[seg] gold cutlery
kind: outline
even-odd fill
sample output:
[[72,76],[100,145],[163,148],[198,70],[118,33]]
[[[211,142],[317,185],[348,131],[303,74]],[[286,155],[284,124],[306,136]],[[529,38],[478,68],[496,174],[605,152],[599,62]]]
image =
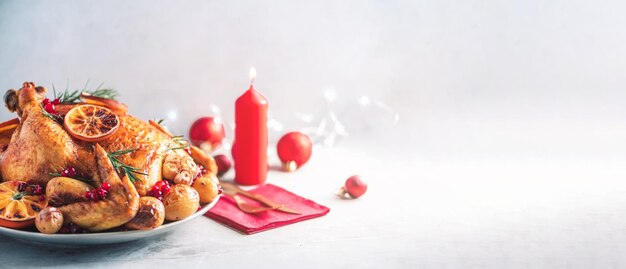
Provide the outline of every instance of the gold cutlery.
[[233,198],[234,199],[236,203],[238,208],[245,213],[252,214],[254,214],[264,212],[269,210],[273,210],[275,209],[271,207],[254,205],[247,202],[238,196],[236,192],[227,191],[223,191],[224,194]]
[[[219,181],[224,193],[234,198],[239,206],[239,202],[237,202],[236,194],[242,195],[259,202],[265,205],[269,206],[269,209],[277,210],[283,212],[293,214],[302,214],[302,213],[294,209],[289,208],[282,204],[273,201],[262,195],[249,192],[241,188],[233,183],[223,181]],[[244,200],[238,199],[244,202]],[[247,212],[243,210],[243,208],[242,211]],[[266,210],[262,210],[261,212]]]

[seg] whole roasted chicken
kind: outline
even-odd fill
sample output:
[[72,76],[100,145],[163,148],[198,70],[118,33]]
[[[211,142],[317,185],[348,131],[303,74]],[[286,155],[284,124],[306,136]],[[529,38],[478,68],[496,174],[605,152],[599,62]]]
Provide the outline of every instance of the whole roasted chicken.
[[[178,184],[190,186],[197,178],[216,174],[216,168],[212,159],[195,147],[181,147],[178,138],[173,136],[158,124],[145,122],[123,112],[116,113],[119,118],[119,126],[113,134],[96,142],[84,141],[76,138],[69,133],[61,122],[50,115],[42,106],[46,91],[44,87],[36,86],[30,82],[25,82],[20,90],[9,90],[5,95],[4,100],[8,109],[18,114],[19,123],[0,152],[0,174],[2,181],[27,181],[47,187],[47,194],[50,204],[58,206],[67,221],[71,221],[85,229],[95,231],[103,230],[122,225],[132,220],[139,208],[139,197],[148,195],[157,182],[164,180]],[[107,202],[96,202],[85,200],[84,192],[99,187],[105,182],[109,182],[111,199]],[[65,177],[58,177],[59,173],[69,166],[76,170],[76,174],[91,179],[91,183],[87,184]],[[83,104],[58,104],[57,109],[61,114]],[[127,152],[112,159],[106,158],[109,153],[122,151]],[[124,170],[119,167],[132,167],[132,170]],[[116,162],[114,167],[112,161]]]

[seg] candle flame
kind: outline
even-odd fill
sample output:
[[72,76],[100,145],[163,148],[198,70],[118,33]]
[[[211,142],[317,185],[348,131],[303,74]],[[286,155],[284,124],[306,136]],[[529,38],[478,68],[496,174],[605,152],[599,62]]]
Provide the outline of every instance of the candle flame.
[[257,74],[255,67],[251,67],[250,71],[249,72],[249,76],[251,84],[253,84],[256,78]]

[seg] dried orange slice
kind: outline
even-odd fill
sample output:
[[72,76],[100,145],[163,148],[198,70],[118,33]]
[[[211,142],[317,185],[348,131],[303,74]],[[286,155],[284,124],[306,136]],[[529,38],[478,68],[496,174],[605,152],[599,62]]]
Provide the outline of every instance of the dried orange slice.
[[[30,227],[34,224],[35,218],[39,212],[47,206],[47,202],[44,196],[40,195],[33,195],[28,191],[26,189],[27,184],[25,182],[17,181],[9,181],[0,184],[0,226],[18,229],[22,229]],[[22,190],[20,190],[20,185],[22,185]]]
[[88,104],[96,105],[101,106],[108,108],[117,114],[121,116],[126,114],[128,110],[127,105],[112,99],[110,99],[94,96],[88,93],[84,92],[80,96],[83,101]]
[[119,117],[112,111],[105,107],[93,105],[79,105],[68,111],[64,119],[64,127],[74,138],[85,141],[92,142],[103,140],[115,133],[119,127],[120,123]]

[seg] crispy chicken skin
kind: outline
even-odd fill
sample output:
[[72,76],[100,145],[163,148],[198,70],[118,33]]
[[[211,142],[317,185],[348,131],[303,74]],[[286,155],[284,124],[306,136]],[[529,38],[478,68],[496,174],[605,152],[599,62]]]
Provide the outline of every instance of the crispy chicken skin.
[[162,165],[164,158],[168,155],[173,153],[169,148],[174,147],[173,142],[170,138],[148,124],[131,116],[120,116],[120,126],[114,135],[102,141],[98,142],[107,152],[111,152],[128,149],[136,149],[132,152],[116,158],[128,166],[140,168],[142,172],[147,174],[147,176],[137,174],[135,175],[142,180],[135,181],[135,186],[141,195],[145,195],[156,182],[162,179]]
[[[56,122],[45,115],[40,104],[44,97],[46,89],[42,87],[36,87],[32,82],[25,82],[19,91],[9,90],[4,97],[7,108],[12,111],[16,111],[21,120],[12,137],[7,149],[0,154],[0,173],[3,181],[14,180],[31,180],[42,185],[46,184],[52,177],[49,173],[57,173],[69,166],[73,167],[80,173],[91,176],[95,170],[95,163],[93,159],[93,144],[74,139],[65,130],[62,125]],[[137,168],[148,176],[136,174],[141,179],[134,182],[135,187],[140,195],[146,195],[149,190],[155,183],[163,178],[179,182],[189,182],[199,173],[199,169],[190,156],[180,149],[171,149],[178,146],[170,135],[166,134],[153,126],[130,115],[121,115],[120,120],[120,128],[111,136],[98,142],[107,153],[119,150],[136,149],[132,152],[118,157],[120,161],[127,165]],[[61,105],[58,110],[67,111],[76,105]],[[163,165],[167,158],[167,165]]]
[[89,200],[85,197],[85,193],[93,190],[94,187],[86,183],[72,178],[66,177],[56,177],[47,182],[46,188],[46,199],[48,200],[48,204],[51,206],[57,207],[77,202],[83,202]]
[[16,93],[19,103],[11,105],[7,103],[8,108],[17,111],[22,120],[11,137],[11,141],[6,149],[0,156],[0,173],[4,181],[13,180],[31,180],[36,183],[43,185],[52,177],[48,173],[60,171],[69,166],[85,171],[93,170],[92,154],[90,148],[78,141],[74,141],[62,126],[44,115],[40,106],[44,90],[37,91],[33,84],[24,82],[24,87]]
[[139,195],[128,177],[128,175],[121,180],[109,160],[106,152],[100,145],[96,144],[95,149],[95,161],[97,169],[97,173],[94,177],[95,181],[100,185],[105,182],[110,183],[110,189],[106,199],[95,202],[95,201],[78,202],[63,206],[58,208],[63,214],[66,220],[74,223],[82,228],[92,231],[100,231],[109,229],[123,225],[135,217],[139,207]]

